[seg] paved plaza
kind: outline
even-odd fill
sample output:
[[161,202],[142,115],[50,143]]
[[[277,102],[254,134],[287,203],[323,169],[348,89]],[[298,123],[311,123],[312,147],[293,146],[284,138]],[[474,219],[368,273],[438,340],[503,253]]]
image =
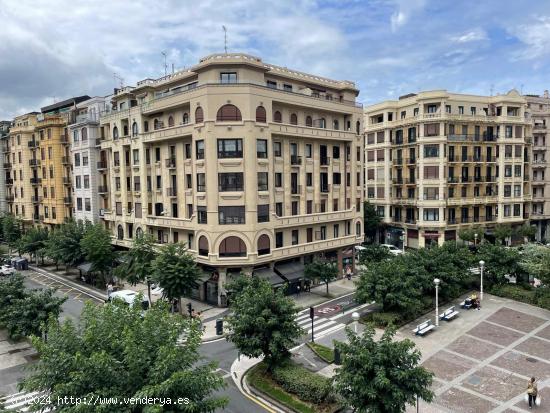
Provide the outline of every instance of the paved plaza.
[[[419,412],[449,412],[472,413],[499,412],[522,412],[530,409],[524,399],[527,383],[531,376],[537,377],[542,404],[533,410],[540,412],[550,412],[550,312],[536,307],[497,297],[486,295],[481,310],[461,310],[458,318],[449,322],[442,321],[437,329],[425,337],[414,337],[412,331],[415,325],[430,317],[426,316],[400,329],[398,336],[413,338],[423,355],[423,365],[435,374],[435,378],[433,387],[436,397],[432,404],[420,403]],[[407,411],[414,412],[416,408],[411,408]],[[430,314],[433,321],[435,314]]]

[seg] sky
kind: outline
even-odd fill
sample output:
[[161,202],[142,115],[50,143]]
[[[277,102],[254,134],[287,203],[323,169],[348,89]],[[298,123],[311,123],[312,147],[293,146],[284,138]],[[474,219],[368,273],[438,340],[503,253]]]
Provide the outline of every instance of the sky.
[[525,93],[540,94],[550,87],[550,0],[271,0],[106,0],[0,0],[0,121],[70,97],[82,95],[107,96],[119,82],[115,78],[115,73],[123,79],[124,85],[134,85],[139,80],[164,75],[164,50],[169,68],[174,64],[176,70],[196,64],[200,57],[224,51],[223,24],[228,28],[228,52],[257,55],[265,62],[335,79],[354,81],[361,91],[358,100],[366,105],[422,90],[445,89],[458,93],[489,94],[504,93],[513,88]]

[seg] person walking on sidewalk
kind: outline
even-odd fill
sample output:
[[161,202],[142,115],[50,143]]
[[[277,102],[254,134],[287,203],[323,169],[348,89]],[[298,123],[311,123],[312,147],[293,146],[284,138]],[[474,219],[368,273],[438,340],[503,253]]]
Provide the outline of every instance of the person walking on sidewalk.
[[532,377],[527,386],[527,392],[528,398],[529,408],[532,409],[532,407],[536,405],[536,401],[538,390],[536,381],[535,377]]

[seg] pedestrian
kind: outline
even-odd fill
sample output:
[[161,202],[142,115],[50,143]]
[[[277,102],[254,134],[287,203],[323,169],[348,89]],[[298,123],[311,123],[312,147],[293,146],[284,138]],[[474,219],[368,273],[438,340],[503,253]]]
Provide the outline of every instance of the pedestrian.
[[532,377],[528,383],[527,387],[527,391],[529,407],[531,410],[533,406],[536,405],[536,401],[538,390],[536,381],[535,377]]
[[107,292],[108,300],[113,292],[114,288],[111,282],[110,281],[107,285]]
[[300,285],[298,285],[297,288],[297,296],[301,295],[300,294]]
[[346,269],[346,275],[348,280],[351,280],[352,274],[352,270],[350,266],[348,265]]

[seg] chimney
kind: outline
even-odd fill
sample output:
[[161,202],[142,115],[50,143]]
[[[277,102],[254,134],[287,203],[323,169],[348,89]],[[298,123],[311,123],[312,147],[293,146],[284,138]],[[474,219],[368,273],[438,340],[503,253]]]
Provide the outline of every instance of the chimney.
[[547,99],[550,98],[549,93],[549,91],[547,90],[545,90],[543,96],[543,97]]

